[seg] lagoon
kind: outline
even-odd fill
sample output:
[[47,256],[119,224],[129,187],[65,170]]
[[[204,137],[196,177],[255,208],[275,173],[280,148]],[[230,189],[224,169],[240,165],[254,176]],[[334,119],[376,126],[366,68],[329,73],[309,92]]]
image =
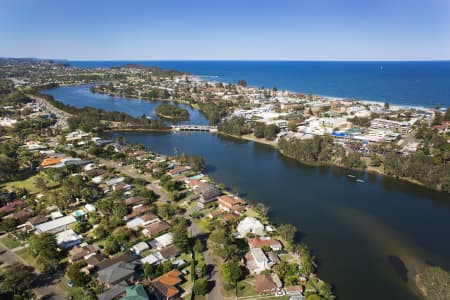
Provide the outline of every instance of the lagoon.
[[[204,157],[208,165],[206,173],[218,182],[222,182],[252,203],[262,202],[270,207],[270,215],[275,223],[290,223],[296,226],[300,232],[297,238],[309,245],[318,259],[320,277],[334,285],[339,299],[357,300],[362,299],[418,299],[412,283],[414,272],[419,271],[428,263],[450,269],[450,198],[448,194],[433,191],[398,180],[373,174],[351,171],[335,167],[319,167],[303,165],[281,155],[274,148],[252,142],[208,133],[166,132],[160,133],[136,132],[110,133],[112,139],[121,135],[129,142],[139,142],[158,152],[173,155],[175,147],[179,153],[198,154]],[[72,86],[45,91],[66,104],[76,104],[80,106],[88,105],[101,108],[139,113],[151,110],[148,101],[116,97],[111,102],[96,95],[79,92],[80,87]],[[356,182],[357,178],[363,179],[365,183]],[[347,177],[351,172],[356,178]]]

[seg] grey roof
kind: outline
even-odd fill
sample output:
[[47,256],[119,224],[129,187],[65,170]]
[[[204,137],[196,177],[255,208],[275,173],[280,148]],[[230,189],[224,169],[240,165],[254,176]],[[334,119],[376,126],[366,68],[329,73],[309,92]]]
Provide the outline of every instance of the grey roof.
[[133,275],[134,275],[135,271],[135,264],[131,263],[121,262],[119,262],[109,267],[102,270],[98,271],[98,278],[100,282],[108,284],[114,284],[120,281],[127,279]]
[[220,195],[221,195],[221,191],[212,184],[206,184],[199,187],[198,186],[198,190],[202,198],[206,201],[210,199],[214,198]]
[[116,285],[112,286],[111,288],[102,293],[97,296],[99,300],[110,300],[114,299],[119,296],[125,293],[126,289],[127,286],[128,288],[128,284],[126,282],[122,281],[123,282],[120,282]]

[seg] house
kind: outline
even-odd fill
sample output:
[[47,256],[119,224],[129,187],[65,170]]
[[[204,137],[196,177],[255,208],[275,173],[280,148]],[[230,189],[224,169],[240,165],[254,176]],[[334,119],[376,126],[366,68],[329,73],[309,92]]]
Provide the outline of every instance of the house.
[[264,251],[263,252],[261,248],[254,248],[249,251],[245,256],[247,268],[249,269],[251,273],[259,273],[268,270],[272,267],[273,263],[265,254]]
[[132,254],[133,253],[126,251],[128,252],[122,252],[118,254],[113,257],[106,259],[103,260],[99,263],[97,265],[98,270],[101,270],[109,267],[117,263],[118,262],[124,262],[129,263],[133,262],[138,258]]
[[164,259],[165,260],[173,259],[179,256],[181,253],[180,249],[174,245],[171,245],[164,248],[160,249],[159,253]]
[[125,297],[121,298],[121,300],[147,300],[150,298],[149,297],[145,289],[142,285],[137,285],[135,286],[131,286],[127,287],[125,291],[126,295]]
[[271,274],[265,274],[255,275],[255,291],[259,294],[270,294],[278,292],[281,288],[282,284],[277,274],[273,273],[269,273]]
[[44,168],[46,168],[58,165],[59,164],[63,161],[63,157],[48,157],[50,158],[46,158],[41,162],[40,166]]
[[58,247],[64,250],[69,249],[76,245],[81,244],[82,240],[82,237],[74,232],[71,228],[67,230],[63,231],[56,234],[56,236],[55,236]]
[[119,298],[126,295],[126,288],[130,285],[124,281],[121,282],[111,287],[102,293],[97,295],[98,300],[114,300],[121,299]]
[[132,263],[122,262],[118,262],[110,266],[97,272],[99,282],[103,284],[108,287],[110,287],[122,281],[126,281],[133,282],[134,280],[135,270],[136,264]]
[[76,218],[71,215],[63,217],[54,220],[39,224],[35,226],[35,233],[38,234],[45,232],[53,233],[54,234],[70,229],[72,224],[76,223],[77,222]]
[[35,226],[39,224],[41,224],[47,221],[48,220],[46,216],[42,215],[37,215],[33,217],[32,217],[27,220],[27,223],[31,226]]
[[174,269],[170,271],[155,279],[151,283],[155,292],[158,300],[169,300],[177,298],[181,293],[181,289],[180,291],[179,285],[182,281],[182,274],[178,269]]
[[70,251],[69,254],[69,262],[72,263],[79,261],[83,259],[87,259],[92,256],[94,255],[100,250],[98,246],[85,243],[83,243],[79,245],[75,245]]
[[130,219],[137,216],[141,215],[150,210],[150,208],[148,205],[138,204],[140,205],[133,206],[132,209],[131,213],[127,215],[127,219]]
[[141,259],[140,260],[141,264],[143,264],[148,263],[152,265],[159,264],[165,261],[166,260],[161,254],[158,250],[157,252],[152,253],[145,257]]
[[222,194],[221,192],[215,185],[211,184],[204,184],[206,185],[199,186],[196,190],[199,195],[199,205],[202,207],[207,204],[213,201],[219,196]]
[[191,167],[187,166],[180,166],[168,171],[168,174],[172,176],[173,177],[179,175],[181,175],[183,173],[191,170]]
[[249,238],[248,241],[250,248],[258,248],[269,247],[274,251],[281,251],[283,247],[280,241],[271,238],[265,237],[259,237],[255,238]]
[[134,205],[144,201],[145,199],[143,197],[139,196],[132,196],[134,197],[130,197],[126,199],[125,200],[125,204],[128,205]]
[[102,255],[98,254],[93,254],[93,255],[86,259],[86,261],[88,269],[98,268],[98,266],[102,264],[102,262],[106,260]]
[[149,249],[150,248],[148,244],[145,242],[140,242],[132,246],[130,250],[134,252],[135,254],[140,255],[140,253],[144,252],[144,251]]
[[245,205],[245,201],[242,200],[238,198],[234,198],[227,195],[223,195],[223,196],[218,197],[218,204],[221,209],[228,212],[233,212],[240,207],[244,205]]
[[172,244],[173,242],[173,234],[169,232],[169,233],[164,234],[156,238],[149,243],[152,247],[157,249],[159,250],[164,248]]
[[137,217],[127,222],[127,227],[131,229],[137,230],[139,228],[137,227],[142,227],[150,224],[159,222],[160,220],[158,216],[151,213],[147,213],[139,217]]
[[237,231],[241,237],[245,237],[248,233],[250,233],[258,235],[264,235],[264,226],[260,221],[253,217],[246,217],[239,223],[237,227]]
[[302,293],[303,293],[303,286],[299,285],[295,285],[291,286],[286,286],[284,289],[286,293],[286,295],[290,296],[290,299],[293,300],[303,300],[305,299]]
[[16,209],[24,207],[25,205],[24,201],[20,199],[16,199],[16,200],[8,202],[3,206],[0,209],[0,214],[8,214],[15,211]]
[[158,220],[157,222],[147,224],[147,225],[142,226],[142,233],[146,236],[148,237],[159,234],[169,229],[170,228],[170,224],[162,220]]

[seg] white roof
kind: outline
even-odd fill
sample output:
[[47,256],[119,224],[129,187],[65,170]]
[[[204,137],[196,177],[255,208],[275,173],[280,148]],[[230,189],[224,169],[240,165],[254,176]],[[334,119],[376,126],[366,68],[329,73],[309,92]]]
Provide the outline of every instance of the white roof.
[[147,249],[149,249],[149,245],[145,242],[140,242],[136,244],[131,248],[135,251],[138,252],[139,252],[143,251]]
[[126,224],[128,228],[134,229],[143,224],[144,222],[145,221],[138,217],[135,218],[127,222],[127,224]]
[[164,260],[164,258],[161,254],[160,252],[155,252],[145,257],[140,260],[142,264],[148,263],[151,264],[155,264],[160,262]]
[[164,234],[156,238],[152,241],[151,240],[150,245],[160,248],[162,248],[172,244],[173,240],[173,236],[171,232]]
[[260,228],[264,229],[264,227],[262,223],[260,221],[253,217],[246,217],[239,223],[238,227],[243,229],[247,229]]
[[254,248],[250,250],[252,254],[252,255],[257,263],[259,263],[268,262],[269,260],[262,250],[261,248]]
[[55,235],[57,243],[59,245],[60,245],[64,243],[69,243],[75,241],[81,240],[82,238],[81,236],[77,234],[71,229],[65,231],[63,231]]
[[91,204],[89,204],[89,203],[85,205],[86,210],[90,212],[92,212],[96,210],[95,205]]
[[62,226],[69,225],[76,222],[76,219],[72,216],[70,215],[40,224],[35,226],[37,232],[47,232]]

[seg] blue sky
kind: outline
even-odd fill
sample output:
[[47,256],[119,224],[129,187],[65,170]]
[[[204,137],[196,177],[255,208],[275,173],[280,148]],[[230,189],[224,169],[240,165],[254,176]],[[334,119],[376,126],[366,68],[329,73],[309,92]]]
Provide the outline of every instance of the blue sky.
[[81,60],[175,60],[179,59],[286,60],[411,60],[450,59],[450,0],[256,0],[199,1],[191,0],[97,1],[76,0],[72,1],[58,0],[0,0],[0,57],[19,57],[63,58]]

